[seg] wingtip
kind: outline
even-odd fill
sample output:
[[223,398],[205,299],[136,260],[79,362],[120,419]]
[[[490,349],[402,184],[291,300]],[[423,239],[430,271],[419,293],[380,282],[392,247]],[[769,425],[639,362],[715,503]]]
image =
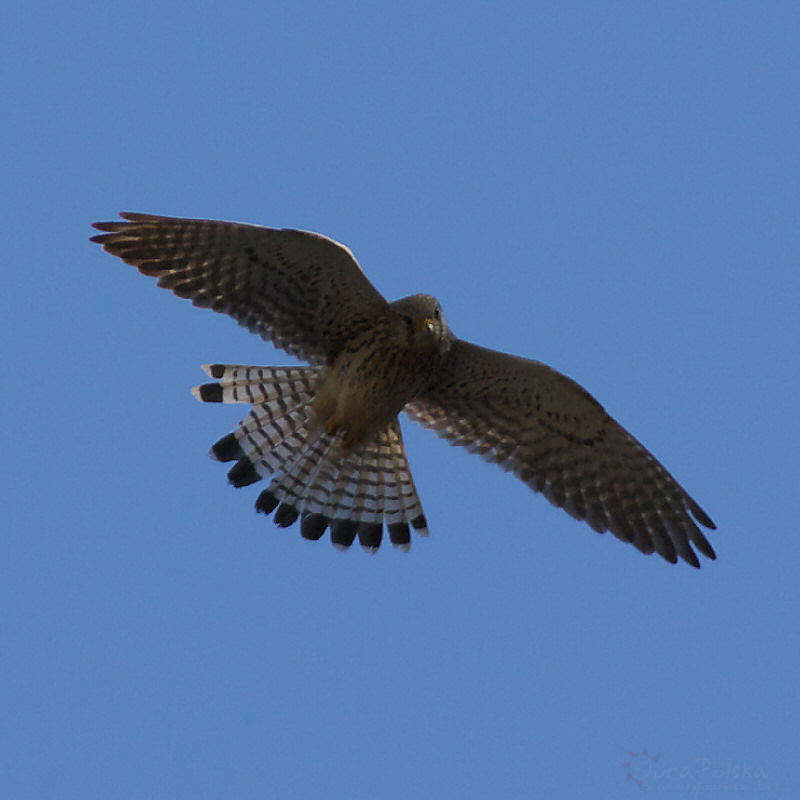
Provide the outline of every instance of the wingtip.
[[695,553],[690,549],[686,553],[682,553],[681,556],[682,560],[687,563],[691,566],[697,569],[701,569],[701,565]]
[[688,497],[687,507],[691,514],[698,523],[709,530],[716,530],[717,526],[716,525],[705,511],[692,499]]
[[[91,223],[91,227],[97,230],[107,233],[112,233],[118,231],[121,227],[125,227],[126,223],[118,220],[112,221],[100,221]],[[135,212],[120,212],[119,215],[123,220],[132,221],[139,219],[145,218],[149,215],[142,214]],[[103,241],[98,237],[92,237],[90,241]]]

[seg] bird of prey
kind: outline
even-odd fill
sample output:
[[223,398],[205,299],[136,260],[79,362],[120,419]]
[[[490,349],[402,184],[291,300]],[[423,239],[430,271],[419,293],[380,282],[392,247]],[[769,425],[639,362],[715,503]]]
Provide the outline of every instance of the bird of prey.
[[255,507],[284,528],[299,519],[302,536],[318,540],[328,528],[333,544],[345,549],[357,539],[364,548],[376,550],[386,529],[391,543],[407,550],[412,529],[426,535],[427,524],[407,460],[398,420],[400,411],[439,436],[515,474],[526,485],[600,533],[607,531],[646,554],[656,552],[673,564],[679,558],[699,568],[696,550],[713,560],[715,553],[699,526],[714,530],[715,524],[660,463],[581,386],[543,363],[490,350],[460,339],[450,331],[435,297],[417,294],[389,303],[372,285],[347,247],[314,232],[123,212],[121,221],[95,223],[94,242],[194,305],[226,313],[253,332],[309,364],[298,368],[211,364],[203,367],[214,381],[193,389],[201,401],[248,403],[252,408],[236,429],[212,446],[211,457],[233,464],[227,477],[238,488],[269,477],[269,484],[258,496]]

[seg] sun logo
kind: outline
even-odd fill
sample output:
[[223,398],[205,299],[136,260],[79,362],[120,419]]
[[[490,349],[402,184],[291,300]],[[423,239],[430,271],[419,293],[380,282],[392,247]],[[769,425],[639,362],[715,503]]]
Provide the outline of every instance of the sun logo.
[[620,767],[626,770],[626,777],[625,782],[634,781],[641,790],[643,780],[652,774],[654,766],[657,764],[660,754],[653,755],[649,754],[646,747],[643,747],[642,753],[637,753],[629,751],[630,759]]

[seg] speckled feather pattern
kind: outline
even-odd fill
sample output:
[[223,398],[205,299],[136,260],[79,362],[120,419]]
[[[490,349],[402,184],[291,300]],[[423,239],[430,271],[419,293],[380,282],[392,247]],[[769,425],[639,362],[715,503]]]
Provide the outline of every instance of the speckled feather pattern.
[[213,365],[206,369],[216,381],[194,391],[203,401],[251,403],[252,409],[236,430],[212,446],[214,458],[235,462],[228,477],[236,487],[270,479],[256,501],[257,510],[273,515],[279,527],[299,522],[304,537],[318,540],[327,529],[334,544],[345,548],[357,539],[370,551],[379,546],[385,528],[393,544],[408,547],[410,529],[428,530],[408,464],[396,416],[399,410],[448,441],[495,463],[598,532],[608,531],[647,554],[656,552],[669,561],[699,565],[694,548],[712,560],[716,555],[700,528],[714,529],[714,523],[667,471],[635,438],[614,421],[589,393],[572,380],[541,363],[482,348],[458,339],[449,331],[435,298],[418,294],[389,304],[372,286],[347,248],[319,234],[221,222],[123,213],[123,221],[98,223],[94,241],[170,290],[200,306],[223,312],[282,349],[311,363],[312,367],[284,368]]
[[406,406],[406,415],[453,444],[463,446],[516,475],[531,488],[578,520],[585,520],[596,532],[608,531],[647,554],[657,552],[673,564],[678,556],[695,566],[699,564],[689,542],[711,559],[715,553],[696,523],[713,528],[712,521],[651,454],[605,412],[601,405],[576,383],[543,364],[494,351],[457,340],[432,383]]
[[109,252],[136,267],[143,274],[158,278],[158,285],[197,305],[230,315],[242,325],[291,354],[317,365],[329,361],[355,332],[369,326],[375,310],[387,307],[387,302],[370,283],[347,248],[323,236],[305,231],[274,229],[228,222],[178,219],[133,213],[121,214],[127,222],[96,223],[95,227],[107,233],[94,237]]

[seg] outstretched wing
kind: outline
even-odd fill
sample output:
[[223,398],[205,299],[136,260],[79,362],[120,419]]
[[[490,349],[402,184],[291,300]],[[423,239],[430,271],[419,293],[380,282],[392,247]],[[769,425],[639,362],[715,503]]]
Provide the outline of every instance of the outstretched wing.
[[123,221],[95,223],[93,227],[104,232],[91,238],[107,251],[136,267],[143,274],[158,277],[158,284],[197,305],[228,314],[244,326],[283,349],[314,364],[330,363],[345,341],[371,322],[389,304],[368,280],[348,248],[319,234],[287,229],[274,229],[228,222],[174,218],[122,212]]
[[608,531],[647,554],[655,551],[674,564],[679,556],[696,568],[700,565],[690,543],[709,558],[715,558],[714,551],[696,523],[713,530],[714,523],[666,470],[635,438],[614,421],[591,395],[572,380],[545,365],[455,340],[434,381],[404,408],[408,416],[454,444],[462,446],[513,473],[534,490],[542,493],[554,504],[599,532]]

